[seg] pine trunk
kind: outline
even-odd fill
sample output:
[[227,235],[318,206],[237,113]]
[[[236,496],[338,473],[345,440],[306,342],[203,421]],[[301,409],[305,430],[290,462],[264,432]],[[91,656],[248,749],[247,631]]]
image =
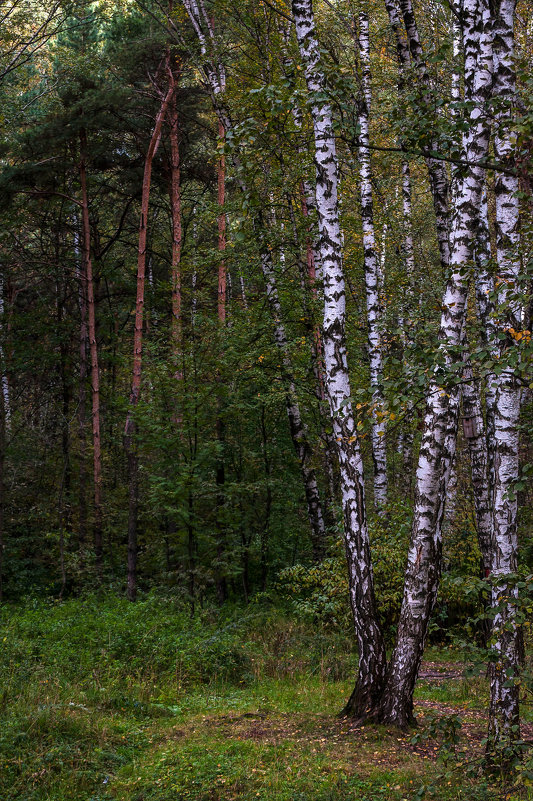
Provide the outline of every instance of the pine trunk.
[[81,187],[82,227],[83,269],[86,286],[89,343],[91,372],[92,435],[93,453],[94,521],[93,534],[94,550],[97,567],[101,567],[103,553],[102,518],[102,473],[101,450],[100,385],[98,351],[96,335],[96,308],[93,269],[91,254],[91,237],[86,176],[86,160],[87,144],[86,133],[83,128],[80,133],[80,166],[79,170]]
[[135,601],[137,592],[137,568],[138,474],[139,469],[137,448],[134,440],[136,429],[133,413],[140,396],[142,368],[142,350],[147,236],[147,225],[153,160],[160,142],[162,125],[175,88],[174,76],[169,69],[169,88],[161,103],[156,119],[145,161],[142,189],[138,246],[136,306],[134,327],[133,374],[124,434],[124,446],[127,458],[129,487],[127,580],[127,596],[130,601]]

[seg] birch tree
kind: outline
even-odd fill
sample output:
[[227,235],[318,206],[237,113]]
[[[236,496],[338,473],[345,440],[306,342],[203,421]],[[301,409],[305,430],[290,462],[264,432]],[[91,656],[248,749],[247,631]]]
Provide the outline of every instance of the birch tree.
[[368,333],[368,348],[370,364],[370,383],[372,394],[372,449],[374,465],[374,500],[377,510],[383,513],[387,502],[387,465],[385,416],[382,385],[383,375],[383,361],[380,330],[379,268],[375,235],[371,164],[369,146],[369,119],[371,103],[370,47],[368,16],[362,11],[359,15],[358,35],[357,39],[361,69],[362,91],[358,111],[360,189],[362,222]]
[[[502,368],[496,380],[493,457],[494,483],[492,580],[493,629],[495,658],[491,672],[491,694],[488,747],[502,749],[519,739],[518,628],[515,619],[517,592],[511,578],[517,569],[517,501],[513,486],[518,478],[520,387],[515,376],[512,353],[516,334],[521,328],[520,307],[515,297],[520,271],[519,246],[519,221],[518,176],[498,171],[495,175],[496,237],[496,256],[498,271],[498,298],[497,319],[501,334],[499,353]],[[501,0],[494,22],[494,100],[496,112],[496,127],[494,139],[495,156],[503,166],[512,163],[514,151],[513,112],[516,100],[516,77],[514,59],[514,0]]]
[[345,335],[346,296],[342,257],[342,240],[339,219],[338,196],[338,167],[331,106],[327,99],[327,87],[321,65],[311,0],[293,0],[292,9],[301,59],[304,67],[314,134],[316,175],[316,205],[320,235],[320,261],[323,274],[324,309],[323,332],[326,389],[337,446],[341,480],[345,544],[348,566],[350,594],[359,654],[358,676],[355,690],[348,702],[346,711],[357,718],[365,716],[381,692],[386,668],[386,656],[382,634],[377,620],[366,513],[363,466],[352,404]]
[[[386,688],[378,715],[379,719],[404,727],[412,721],[414,687],[424,647],[430,615],[435,603],[439,581],[442,541],[441,530],[445,496],[455,449],[459,394],[457,389],[450,385],[446,373],[452,369],[453,353],[460,344],[465,315],[468,284],[468,265],[472,258],[484,180],[482,162],[488,151],[490,131],[486,108],[492,86],[492,52],[489,10],[484,0],[473,0],[464,4],[465,98],[470,105],[468,132],[462,138],[463,161],[467,163],[458,181],[451,231],[451,273],[443,298],[439,338],[442,343],[444,365],[434,371],[427,393],[424,426],[417,467],[415,505],[402,605],[396,643],[388,672]],[[406,24],[411,45],[415,38],[409,34],[409,14]],[[408,11],[407,0],[402,0],[402,8]]]

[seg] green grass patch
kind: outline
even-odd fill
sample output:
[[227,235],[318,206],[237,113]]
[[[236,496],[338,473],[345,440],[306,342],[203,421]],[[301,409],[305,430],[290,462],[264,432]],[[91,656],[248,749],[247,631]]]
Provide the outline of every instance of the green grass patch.
[[[116,598],[95,598],[59,603],[38,602],[0,610],[0,669],[2,673],[0,747],[0,798],[4,801],[243,801],[361,801],[415,799],[421,784],[438,787],[437,798],[476,801],[499,797],[501,787],[488,787],[482,777],[469,777],[457,766],[444,780],[439,743],[429,739],[413,746],[410,736],[376,727],[355,728],[337,716],[351,689],[356,662],[347,636],[286,618],[279,612],[250,609],[221,612],[210,610],[192,619],[170,599],[149,597],[134,605]],[[466,730],[472,749],[479,748],[485,724],[482,712],[488,696],[484,677],[421,681],[416,693],[421,717],[453,711],[464,716]],[[455,660],[448,651],[431,651],[430,658],[444,670]]]

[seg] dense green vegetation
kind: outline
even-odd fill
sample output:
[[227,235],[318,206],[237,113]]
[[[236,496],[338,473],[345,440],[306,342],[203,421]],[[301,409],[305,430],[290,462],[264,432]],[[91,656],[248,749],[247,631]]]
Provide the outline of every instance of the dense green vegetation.
[[416,708],[420,724],[416,734],[391,732],[382,727],[355,729],[338,713],[353,680],[354,658],[349,633],[331,624],[321,624],[273,607],[266,597],[244,609],[207,609],[193,618],[172,599],[151,595],[132,605],[121,599],[91,596],[67,602],[28,601],[16,609],[4,607],[1,618],[2,728],[0,735],[0,796],[7,801],[112,801],[186,801],[275,800],[286,801],[362,801],[414,799],[424,784],[430,798],[455,799],[529,798],[528,791],[479,774],[488,681],[482,676],[465,677],[459,650],[441,646],[428,649],[417,694]]

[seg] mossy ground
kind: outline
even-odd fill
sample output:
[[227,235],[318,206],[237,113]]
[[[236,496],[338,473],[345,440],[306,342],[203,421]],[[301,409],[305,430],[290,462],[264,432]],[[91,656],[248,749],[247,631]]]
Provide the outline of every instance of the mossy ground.
[[223,620],[217,613],[205,613],[192,621],[169,601],[149,599],[133,606],[115,599],[90,600],[2,609],[2,726],[0,730],[0,798],[4,801],[203,801],[361,801],[415,799],[423,785],[438,800],[461,799],[530,798],[527,788],[516,789],[468,772],[482,754],[487,689],[484,677],[463,678],[461,665],[450,651],[430,651],[417,692],[418,729],[423,735],[425,719],[459,714],[462,725],[453,755],[437,737],[419,737],[373,726],[356,729],[338,714],[350,691],[354,665],[348,638],[284,618],[278,613],[235,613]]

